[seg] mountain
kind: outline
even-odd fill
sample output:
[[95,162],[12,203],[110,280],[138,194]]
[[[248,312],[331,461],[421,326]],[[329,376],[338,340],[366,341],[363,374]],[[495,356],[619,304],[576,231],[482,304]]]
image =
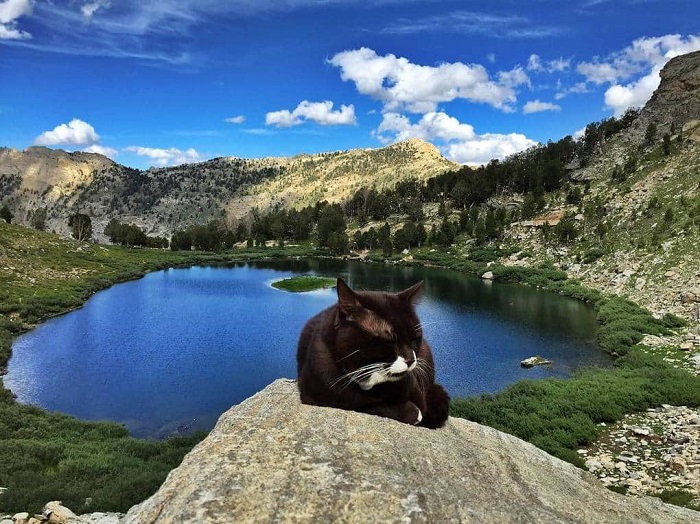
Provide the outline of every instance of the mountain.
[[[648,308],[658,316],[670,311],[696,324],[700,321],[700,138],[700,51],[671,59],[661,72],[661,83],[630,128],[606,140],[587,165],[570,173],[573,184],[566,189],[550,196],[545,211],[533,221],[514,223],[506,232],[505,239],[536,255],[531,260],[505,260],[506,264],[525,265],[546,259],[592,288],[625,296]],[[575,242],[559,243],[544,237],[539,225],[544,222],[555,223],[568,213],[574,217],[578,235]],[[572,187],[579,187],[582,197],[578,204],[570,203],[568,197]]]
[[0,149],[0,194],[15,216],[16,223],[29,224],[33,211],[44,206],[48,212],[48,228],[68,236],[67,218],[73,213],[80,212],[90,215],[98,240],[106,223],[112,218],[138,225],[150,234],[169,236],[171,232],[192,223],[201,223],[214,218],[241,217],[254,207],[264,210],[271,206],[300,207],[323,200],[337,203],[362,187],[387,188],[399,181],[412,178],[423,180],[458,166],[443,157],[435,146],[415,138],[378,149],[364,149],[280,158],[247,159],[232,157],[222,157],[199,163],[145,170],[130,169],[96,153],[72,153],[33,146],[22,152],[6,148]]

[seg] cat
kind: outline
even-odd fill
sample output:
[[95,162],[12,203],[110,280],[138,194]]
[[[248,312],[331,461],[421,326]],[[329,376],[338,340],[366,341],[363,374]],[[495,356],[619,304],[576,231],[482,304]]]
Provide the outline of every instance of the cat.
[[332,407],[378,415],[406,423],[435,429],[443,426],[448,417],[449,396],[441,386],[436,384],[432,351],[422,336],[422,327],[413,307],[420,296],[423,281],[399,293],[354,291],[339,277],[336,285],[338,302],[309,320],[300,334],[297,352],[298,387],[302,404]]

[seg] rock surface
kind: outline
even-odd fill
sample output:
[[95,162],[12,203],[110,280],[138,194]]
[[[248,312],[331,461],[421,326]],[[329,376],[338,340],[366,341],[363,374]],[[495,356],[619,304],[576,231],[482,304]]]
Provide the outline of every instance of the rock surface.
[[413,427],[383,418],[346,411],[300,405],[295,382],[280,379],[261,392],[223,414],[212,433],[186,456],[181,466],[171,472],[160,490],[148,500],[132,508],[122,522],[133,524],[180,522],[215,523],[267,521],[290,522],[587,522],[697,522],[698,513],[664,504],[654,498],[631,499],[603,488],[593,476],[514,437],[465,420],[451,418],[443,429],[433,430]]

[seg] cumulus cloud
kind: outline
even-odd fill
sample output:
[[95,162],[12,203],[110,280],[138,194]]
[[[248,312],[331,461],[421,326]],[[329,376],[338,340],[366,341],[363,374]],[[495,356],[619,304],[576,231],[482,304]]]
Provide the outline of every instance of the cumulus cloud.
[[95,144],[100,138],[93,126],[88,123],[76,118],[71,120],[68,124],[60,124],[50,131],[45,131],[34,140],[35,145],[49,146],[56,145],[68,145],[85,146]]
[[656,37],[645,37],[634,40],[631,45],[603,59],[597,58],[591,62],[582,62],[577,65],[577,71],[585,77],[586,81],[597,85],[612,84],[605,92],[605,105],[614,111],[615,115],[621,115],[630,107],[644,106],[660,83],[659,72],[671,58],[700,49],[700,35],[691,35],[685,36],[675,34]]
[[273,125],[277,127],[289,127],[296,126],[308,121],[313,121],[320,125],[328,126],[333,125],[353,125],[357,123],[353,105],[341,105],[340,109],[333,111],[333,101],[311,102],[304,100],[293,111],[285,110],[274,111],[266,113],[266,125]]
[[631,44],[622,50],[614,53],[602,60],[597,58],[590,62],[580,62],[576,68],[579,73],[586,77],[586,80],[595,84],[613,83],[627,79],[637,74],[647,72],[651,69],[660,68],[671,58],[700,49],[700,35],[689,35],[685,37],[675,34],[656,37],[645,37],[634,40]]
[[17,20],[21,17],[31,15],[33,11],[34,0],[5,0],[0,3],[0,39],[26,39],[31,38],[31,34],[25,31],[18,29],[18,24]]
[[[512,112],[516,97],[513,86],[491,80],[485,68],[478,64],[469,65],[460,62],[440,64],[436,66],[425,66],[411,63],[408,59],[390,54],[380,56],[374,50],[364,47],[359,49],[340,52],[329,59],[328,63],[340,69],[342,81],[352,81],[359,92],[382,102],[387,111],[405,110],[415,113],[428,113],[436,110],[439,103],[462,99],[478,103],[485,103],[507,112]],[[506,74],[505,78],[512,81],[514,74]]]
[[237,115],[237,116],[226,118],[224,121],[228,123],[237,124],[241,124],[245,122],[246,118],[244,115]]
[[561,110],[561,108],[559,105],[547,102],[543,102],[538,99],[525,103],[522,110],[523,114],[529,114],[548,111],[553,111],[557,112]]
[[403,140],[414,137],[437,142],[443,153],[452,160],[459,163],[473,165],[484,164],[493,159],[500,159],[533,146],[536,142],[519,133],[503,134],[486,133],[481,135],[477,134],[471,125],[464,123],[442,112],[433,112],[424,114],[416,123],[412,123],[408,117],[394,112],[388,112],[383,115],[383,119],[376,132],[379,139],[384,143]]
[[520,85],[526,85],[531,88],[530,79],[524,69],[519,66],[517,66],[509,71],[500,71],[498,74],[500,84],[509,87],[516,87]]
[[81,13],[87,18],[91,18],[98,10],[102,9],[106,9],[110,7],[111,3],[109,0],[95,0],[97,1],[90,2],[86,4],[81,7]]
[[642,77],[638,80],[625,85],[620,85],[616,84],[607,89],[604,96],[606,106],[612,109],[616,117],[622,116],[629,107],[641,107],[650,99],[653,93],[660,84],[660,72],[661,68],[656,68],[649,74]]
[[172,165],[177,165],[181,164],[198,162],[202,160],[202,155],[194,149],[190,148],[184,151],[174,147],[166,149],[162,148],[154,148],[138,146],[128,146],[123,150],[151,159],[155,165],[160,167]]
[[446,156],[457,163],[471,165],[480,165],[488,163],[491,159],[502,159],[521,151],[523,151],[537,144],[537,142],[528,138],[524,135],[519,133],[500,134],[486,133],[479,135],[473,140],[451,143],[446,148]]
[[83,149],[84,152],[101,154],[102,155],[113,159],[118,156],[118,152],[116,149],[104,146],[98,144],[94,144]]

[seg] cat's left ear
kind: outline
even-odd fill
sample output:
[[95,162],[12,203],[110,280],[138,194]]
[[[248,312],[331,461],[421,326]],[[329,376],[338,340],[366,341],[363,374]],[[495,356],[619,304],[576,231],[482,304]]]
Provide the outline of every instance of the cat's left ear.
[[409,302],[412,304],[416,304],[420,298],[422,293],[423,281],[421,281],[416,284],[399,293],[398,295],[400,298]]
[[361,306],[357,298],[357,296],[342,278],[338,278],[336,288],[337,289],[338,301],[341,310],[346,316],[352,317]]

